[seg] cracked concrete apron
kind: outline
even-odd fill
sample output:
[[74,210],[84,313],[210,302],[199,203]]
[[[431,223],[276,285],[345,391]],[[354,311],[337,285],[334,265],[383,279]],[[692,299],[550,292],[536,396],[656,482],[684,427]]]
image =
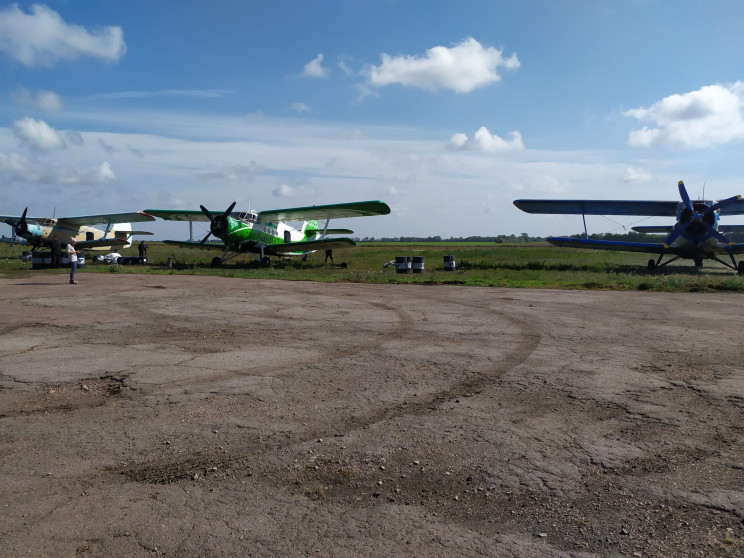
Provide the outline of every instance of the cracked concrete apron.
[[742,552],[744,507],[743,394],[740,295],[541,291],[431,286],[325,284],[203,277],[84,274],[73,287],[60,275],[38,274],[26,279],[0,279],[0,556],[184,556],[364,555],[369,556],[507,556],[676,555]]

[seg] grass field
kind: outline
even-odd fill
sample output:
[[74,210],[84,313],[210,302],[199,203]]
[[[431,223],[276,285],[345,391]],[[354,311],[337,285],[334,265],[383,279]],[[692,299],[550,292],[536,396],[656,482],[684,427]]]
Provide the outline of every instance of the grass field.
[[[208,274],[234,277],[335,282],[447,284],[494,287],[672,291],[690,292],[723,291],[744,292],[744,278],[716,262],[706,261],[702,270],[696,270],[690,260],[681,260],[657,270],[652,276],[645,270],[649,255],[617,252],[581,250],[555,247],[545,244],[483,244],[363,243],[354,248],[334,251],[335,265],[325,264],[323,252],[310,254],[305,262],[298,258],[272,258],[271,268],[259,266],[252,255],[241,255],[217,269],[210,267],[209,262],[218,252],[180,248],[152,241],[148,253],[149,265],[135,266],[93,264],[91,255],[104,252],[88,253],[85,266],[78,274],[100,273]],[[27,276],[32,273],[62,273],[61,270],[31,270],[31,263],[20,261],[22,247],[3,244],[0,248],[0,273],[4,276]],[[423,273],[398,274],[394,266],[382,267],[397,256],[424,256],[425,268]],[[444,255],[454,255],[456,271],[444,271]],[[135,246],[119,252],[125,256],[137,256]]]

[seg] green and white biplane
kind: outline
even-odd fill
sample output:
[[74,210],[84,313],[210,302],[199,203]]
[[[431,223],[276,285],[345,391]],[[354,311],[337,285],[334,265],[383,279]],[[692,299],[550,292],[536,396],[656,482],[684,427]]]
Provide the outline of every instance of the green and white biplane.
[[[190,222],[190,239],[185,241],[168,240],[164,243],[193,248],[222,250],[222,255],[212,259],[212,265],[217,266],[241,253],[253,253],[264,266],[270,265],[269,256],[302,256],[315,251],[355,246],[354,240],[346,237],[327,237],[336,234],[352,234],[352,230],[328,228],[331,219],[384,215],[391,213],[389,206],[381,201],[363,201],[261,211],[234,212],[236,201],[232,203],[224,213],[214,214],[202,205],[200,210],[169,210],[149,209],[146,213],[166,220]],[[208,234],[200,240],[194,240],[192,226],[194,221],[211,223]],[[301,228],[295,228],[286,223],[302,221]],[[220,242],[208,241],[210,235],[218,238]],[[325,221],[324,225],[320,226],[320,221]]]

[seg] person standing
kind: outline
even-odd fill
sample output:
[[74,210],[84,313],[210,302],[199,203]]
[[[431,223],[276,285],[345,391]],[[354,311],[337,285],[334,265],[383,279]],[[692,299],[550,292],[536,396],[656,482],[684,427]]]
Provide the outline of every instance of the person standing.
[[143,259],[141,262],[144,263],[144,258],[146,258],[147,248],[147,247],[144,240],[142,240],[139,245],[138,248],[139,253],[139,257]]
[[53,236],[51,258],[52,267],[56,269],[60,267],[61,242],[56,234]]
[[78,281],[75,280],[75,276],[77,268],[77,256],[82,250],[76,250],[76,241],[74,237],[70,237],[70,239],[66,249],[70,266],[70,284],[78,284]]

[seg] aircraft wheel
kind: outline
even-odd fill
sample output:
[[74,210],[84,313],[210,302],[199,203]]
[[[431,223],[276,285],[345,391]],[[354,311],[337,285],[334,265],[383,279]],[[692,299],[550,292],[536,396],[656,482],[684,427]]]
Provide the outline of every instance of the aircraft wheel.
[[221,258],[219,257],[214,257],[211,261],[211,267],[216,268],[221,266],[222,262]]
[[702,267],[703,265],[703,259],[701,258],[695,258],[694,261],[695,267]]
[[738,263],[737,267],[737,271],[739,275],[744,275],[744,261],[742,261]]
[[261,260],[261,264],[266,267],[270,267],[271,263],[270,259],[268,256],[264,256]]
[[656,263],[654,259],[649,259],[647,265],[648,271],[649,273],[653,273],[654,272],[656,267]]

